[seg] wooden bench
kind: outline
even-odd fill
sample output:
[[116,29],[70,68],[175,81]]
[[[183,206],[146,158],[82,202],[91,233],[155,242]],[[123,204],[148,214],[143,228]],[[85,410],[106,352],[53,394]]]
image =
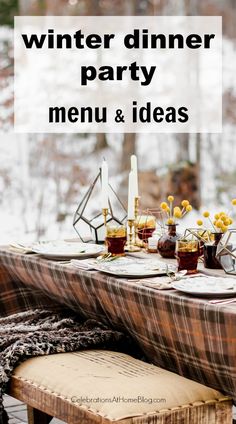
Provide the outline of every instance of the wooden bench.
[[108,424],[114,421],[119,424],[232,424],[232,403],[230,399],[224,396],[219,392],[170,372],[135,359],[125,354],[110,351],[96,350],[76,352],[45,356],[29,359],[17,367],[11,380],[8,394],[28,405],[29,424],[48,424],[52,417],[56,417],[70,424]]

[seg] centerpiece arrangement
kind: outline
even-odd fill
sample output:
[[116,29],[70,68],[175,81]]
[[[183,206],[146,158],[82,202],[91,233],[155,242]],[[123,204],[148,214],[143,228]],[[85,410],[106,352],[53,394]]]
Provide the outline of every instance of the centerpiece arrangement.
[[[204,253],[204,264],[206,268],[218,269],[222,268],[222,267],[216,256],[217,251],[217,247],[222,237],[228,230],[231,225],[232,225],[233,221],[232,217],[225,211],[219,212],[212,216],[209,211],[204,211],[202,215],[203,219],[198,219],[197,222],[198,227],[202,230],[207,230],[210,235],[208,241],[204,245],[203,251]],[[236,205],[236,199],[232,199],[232,205]]]
[[181,237],[177,232],[178,220],[182,219],[187,213],[191,212],[192,208],[188,200],[182,200],[181,206],[174,206],[174,196],[169,195],[166,202],[161,202],[160,207],[165,214],[166,218],[166,222],[167,230],[160,238],[158,242],[158,251],[162,257],[167,258],[175,258],[176,241]]

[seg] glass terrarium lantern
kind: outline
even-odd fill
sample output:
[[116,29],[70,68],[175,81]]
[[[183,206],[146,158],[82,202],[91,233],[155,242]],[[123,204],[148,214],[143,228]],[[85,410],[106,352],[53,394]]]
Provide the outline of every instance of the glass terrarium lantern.
[[[73,225],[82,242],[93,242],[97,244],[104,243],[105,237],[105,231],[104,218],[99,200],[101,189],[101,170],[85,194],[76,211],[74,216]],[[121,225],[125,222],[127,215],[126,210],[124,206],[116,193],[109,183],[109,209],[106,222],[110,224],[117,224]]]
[[217,246],[217,250],[216,255],[217,259],[220,263],[222,267],[227,274],[236,275],[236,228],[234,229],[229,229],[223,236],[219,242]]

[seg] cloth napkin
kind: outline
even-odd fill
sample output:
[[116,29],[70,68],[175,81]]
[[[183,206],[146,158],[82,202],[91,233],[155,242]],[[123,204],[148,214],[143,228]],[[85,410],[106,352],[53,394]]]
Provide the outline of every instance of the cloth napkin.
[[12,252],[13,251],[17,253],[28,254],[36,253],[32,250],[32,247],[27,245],[21,244],[19,244],[14,242],[10,244],[9,243],[9,248]]
[[85,270],[94,270],[94,264],[95,266],[94,260],[89,259],[85,259],[81,260],[72,259],[69,264],[78,269]]
[[[171,290],[169,289],[175,290],[171,285],[174,280],[168,276],[163,276],[159,277],[151,278],[137,280],[135,281],[147,287],[149,287],[154,289],[163,290]],[[187,275],[182,278],[183,279],[188,278],[203,277],[207,277],[203,274],[199,273],[197,274],[191,275]],[[128,280],[131,281],[133,280]]]
[[[149,278],[138,280],[135,281],[138,283],[139,283],[144,286],[147,287],[159,290],[169,290],[173,288],[171,286],[172,280],[170,277],[166,276],[163,277]],[[127,280],[131,282],[133,280]]]

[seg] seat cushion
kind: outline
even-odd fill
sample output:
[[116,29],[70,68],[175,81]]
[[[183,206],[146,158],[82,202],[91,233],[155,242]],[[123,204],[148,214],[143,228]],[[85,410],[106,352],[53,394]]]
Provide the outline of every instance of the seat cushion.
[[14,376],[42,389],[50,392],[77,406],[88,410],[111,420],[116,420],[173,409],[187,407],[207,402],[211,403],[227,399],[219,392],[205,386],[153,365],[134,359],[128,355],[116,352],[99,350],[91,350],[45,356],[29,359],[16,368]]

